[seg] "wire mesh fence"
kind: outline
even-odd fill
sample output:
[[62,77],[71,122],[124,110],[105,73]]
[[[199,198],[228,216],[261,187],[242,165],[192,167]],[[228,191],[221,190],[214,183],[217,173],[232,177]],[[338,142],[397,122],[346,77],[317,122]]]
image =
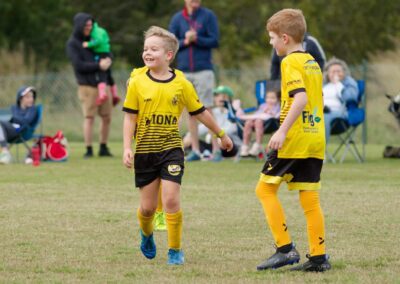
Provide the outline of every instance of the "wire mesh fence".
[[[0,76],[0,108],[5,108],[15,104],[17,90],[22,86],[34,86],[37,91],[37,103],[43,104],[43,121],[45,134],[55,133],[59,129],[63,130],[68,138],[74,140],[82,140],[82,129],[81,124],[83,120],[80,103],[77,94],[77,85],[75,77],[72,71],[68,70],[55,73],[47,73],[28,76],[13,75],[5,76]],[[242,70],[232,69],[216,69],[217,84],[226,84],[232,87],[235,92],[235,96],[243,100],[245,104],[252,105],[255,101],[253,94],[255,80],[266,79],[266,69],[260,68],[258,69],[251,68]],[[110,138],[113,140],[121,139],[122,127],[122,116],[121,107],[119,104],[114,110]],[[129,78],[130,70],[113,70],[113,77],[118,87],[120,96],[124,98],[126,90],[126,80]]]

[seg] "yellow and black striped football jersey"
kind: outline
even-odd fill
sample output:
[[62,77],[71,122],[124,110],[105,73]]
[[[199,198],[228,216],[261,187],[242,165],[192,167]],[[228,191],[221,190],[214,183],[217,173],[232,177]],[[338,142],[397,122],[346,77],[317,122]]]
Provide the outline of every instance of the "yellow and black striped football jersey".
[[281,112],[280,119],[282,123],[286,117],[291,107],[295,94],[301,92],[305,92],[308,100],[307,104],[300,115],[289,130],[282,148],[278,152],[278,158],[313,158],[324,159],[325,151],[325,132],[323,108],[322,77],[322,73],[318,64],[312,56],[305,52],[297,51],[286,56],[281,63]]
[[200,113],[206,109],[199,100],[196,92],[192,84],[185,77],[181,71],[174,69],[171,70],[171,78],[167,80],[159,80],[151,76],[148,67],[141,67],[143,68],[134,69],[131,74],[127,92],[123,107],[123,111],[130,113],[138,113],[136,132],[136,153],[140,154],[160,152],[174,148],[182,147],[182,140],[179,133],[178,124],[179,118],[185,106],[191,115]]

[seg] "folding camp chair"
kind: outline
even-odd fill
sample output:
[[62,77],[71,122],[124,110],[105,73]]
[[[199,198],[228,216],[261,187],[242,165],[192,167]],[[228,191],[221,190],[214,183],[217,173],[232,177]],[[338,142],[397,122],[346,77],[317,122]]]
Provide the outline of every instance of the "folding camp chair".
[[[343,162],[348,152],[352,154],[357,161],[361,163],[365,161],[366,128],[365,115],[366,105],[365,96],[365,80],[358,80],[357,82],[359,90],[357,101],[351,101],[346,103],[348,114],[348,119],[338,118],[334,119],[331,124],[331,135],[335,135],[339,138],[340,142],[338,146],[332,154],[327,151],[327,157],[331,162],[336,163],[336,158],[343,147],[344,149],[339,161]],[[360,152],[359,148],[356,143],[356,130],[362,125],[361,150]]]
[[[42,115],[43,117],[43,107],[41,104],[37,104],[39,105],[36,105],[37,115],[34,122],[33,122],[31,126],[27,128],[19,134],[19,136],[9,143],[9,147],[11,148],[15,143],[16,147],[16,154],[17,162],[19,159],[19,149],[18,145],[21,144],[25,147],[29,154],[30,154],[31,148],[28,144],[28,141],[34,139],[38,139],[43,136]],[[38,126],[40,128],[39,133],[40,134],[36,134]]]

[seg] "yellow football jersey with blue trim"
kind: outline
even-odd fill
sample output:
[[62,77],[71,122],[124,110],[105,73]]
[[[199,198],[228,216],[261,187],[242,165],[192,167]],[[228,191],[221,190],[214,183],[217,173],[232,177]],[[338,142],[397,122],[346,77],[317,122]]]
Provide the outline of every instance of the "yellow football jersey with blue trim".
[[281,61],[281,110],[280,121],[283,122],[287,115],[293,102],[295,94],[301,92],[305,92],[308,100],[306,105],[301,114],[294,123],[288,132],[282,148],[278,152],[278,158],[313,158],[324,159],[325,151],[325,132],[323,108],[322,77],[322,73],[318,64],[310,54],[298,51],[288,55]]
[[206,109],[199,100],[196,92],[192,84],[185,77],[181,71],[174,69],[170,70],[171,74],[171,78],[167,80],[159,80],[152,77],[147,67],[134,69],[131,74],[127,92],[123,107],[123,111],[130,113],[138,113],[136,132],[136,153],[140,154],[160,152],[174,148],[183,147],[181,138],[179,133],[178,122],[180,116],[185,106],[191,115],[200,113]]

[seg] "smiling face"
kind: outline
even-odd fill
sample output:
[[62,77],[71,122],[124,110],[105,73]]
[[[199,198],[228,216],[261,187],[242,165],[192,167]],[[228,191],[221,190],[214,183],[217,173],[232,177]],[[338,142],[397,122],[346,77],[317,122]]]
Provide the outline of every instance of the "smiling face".
[[269,31],[268,35],[269,33],[270,40],[269,42],[276,51],[278,56],[285,56],[287,51],[287,49],[285,43],[285,37],[287,37],[287,35],[283,34],[285,35],[280,36],[276,33],[272,31]]
[[142,59],[147,67],[154,70],[164,68],[169,66],[169,64],[173,57],[173,51],[167,51],[166,49],[164,40],[160,37],[156,36],[151,36],[146,39],[144,43],[144,47],[142,55]]

